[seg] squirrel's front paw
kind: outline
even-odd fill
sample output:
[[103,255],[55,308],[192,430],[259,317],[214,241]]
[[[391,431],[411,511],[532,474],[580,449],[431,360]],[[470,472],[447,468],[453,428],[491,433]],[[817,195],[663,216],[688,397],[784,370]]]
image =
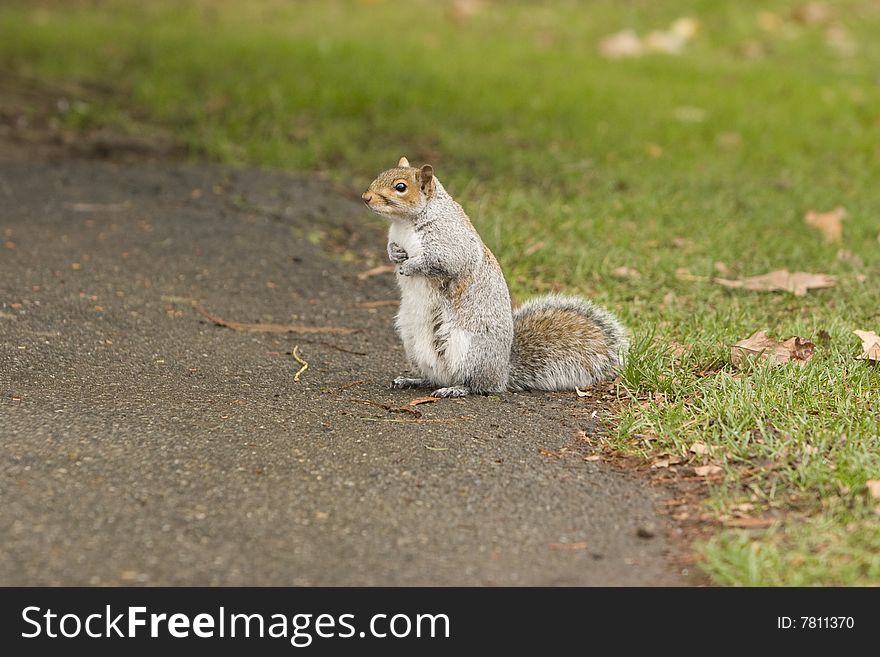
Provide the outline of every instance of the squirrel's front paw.
[[400,264],[406,261],[409,257],[407,253],[400,245],[395,242],[390,242],[388,245],[388,255],[391,262],[395,264]]

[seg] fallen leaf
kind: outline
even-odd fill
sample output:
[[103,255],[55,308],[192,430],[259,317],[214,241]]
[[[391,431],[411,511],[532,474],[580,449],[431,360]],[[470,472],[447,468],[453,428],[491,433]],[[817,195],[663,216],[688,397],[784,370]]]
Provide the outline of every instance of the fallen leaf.
[[588,456],[583,459],[588,462],[595,462],[600,461],[602,460],[602,456],[597,454],[596,454]]
[[641,39],[635,31],[631,29],[627,29],[607,36],[599,42],[599,51],[602,56],[611,59],[615,59],[639,57],[645,53],[645,47]]
[[777,270],[761,275],[735,280],[716,278],[715,282],[725,287],[737,289],[744,289],[752,291],[786,291],[798,296],[805,296],[808,290],[832,287],[836,285],[836,278],[830,275],[801,272],[792,273],[786,270]]
[[578,397],[587,397],[592,396],[592,392],[587,391],[583,391],[576,387],[575,391]]
[[407,405],[411,407],[423,404],[431,403],[435,403],[439,401],[439,398],[434,397],[430,396],[420,397],[411,400]]
[[395,265],[389,264],[383,264],[361,272],[357,274],[357,279],[362,281],[374,276],[386,273],[390,273],[395,271]]
[[547,448],[538,447],[538,453],[542,456],[546,458],[551,458],[558,459],[562,457],[561,453],[546,449]]
[[699,442],[695,442],[690,446],[689,451],[699,456],[701,456],[709,453],[710,449],[705,443]]
[[689,41],[695,37],[699,30],[699,20],[693,17],[685,16],[675,20],[670,27],[670,31]]
[[683,35],[672,31],[658,31],[654,30],[646,35],[643,42],[645,49],[649,52],[653,52],[676,55],[681,54],[684,50],[687,40]]
[[679,358],[683,357],[690,353],[690,349],[687,347],[677,342],[674,341],[669,343],[668,348],[672,356]]
[[751,336],[733,345],[731,349],[731,361],[733,365],[741,369],[745,367],[751,359],[756,358],[774,365],[779,365],[789,362],[794,362],[802,366],[812,358],[815,347],[813,343],[803,338],[795,336],[781,342],[769,336],[763,331],[758,331]]
[[485,9],[485,4],[483,0],[453,0],[450,5],[448,11],[449,17],[456,22],[461,22],[479,14]]
[[838,55],[845,57],[850,57],[856,54],[858,50],[858,45],[851,36],[848,30],[843,25],[837,24],[833,24],[828,27],[826,31],[826,45]]
[[612,273],[615,277],[623,279],[637,279],[641,277],[640,272],[633,268],[622,266],[613,270]]
[[841,240],[843,230],[842,221],[847,215],[846,209],[841,206],[839,206],[830,211],[823,213],[817,212],[812,209],[808,210],[804,218],[805,223],[810,226],[815,228],[821,232],[826,242],[836,242]]
[[771,526],[775,521],[769,518],[739,517],[741,518],[734,518],[724,521],[724,526],[735,528],[750,529],[765,528]]
[[833,13],[831,8],[827,3],[815,1],[791,9],[791,15],[793,19],[805,25],[818,25],[828,23],[833,17]]
[[873,332],[867,331],[855,330],[854,332],[862,341],[862,345],[863,353],[857,359],[868,360],[872,362],[880,362],[880,336]]
[[653,468],[667,468],[673,465],[677,464],[681,462],[681,458],[674,456],[670,456],[662,458],[656,459],[651,466]]
[[722,472],[722,468],[717,465],[707,465],[703,466],[694,467],[694,471],[697,476],[704,477],[713,475]]
[[875,499],[880,499],[880,480],[866,480],[866,486],[870,495]]

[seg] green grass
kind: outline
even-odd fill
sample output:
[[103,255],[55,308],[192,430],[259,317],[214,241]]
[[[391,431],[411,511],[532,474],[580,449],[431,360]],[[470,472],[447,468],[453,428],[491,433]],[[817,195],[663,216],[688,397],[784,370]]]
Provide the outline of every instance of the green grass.
[[[188,3],[54,2],[4,4],[0,12],[0,66],[18,77],[100,84],[113,90],[106,103],[81,106],[68,122],[86,127],[135,115],[165,127],[200,156],[227,161],[325,172],[358,190],[405,153],[414,162],[431,161],[440,179],[465,207],[505,268],[516,298],[555,288],[587,294],[616,311],[633,329],[638,343],[622,381],[633,400],[622,413],[615,445],[622,450],[686,455],[693,442],[705,443],[725,472],[707,504],[721,519],[743,503],[784,520],[772,531],[724,532],[702,547],[709,576],[724,584],[880,584],[878,518],[864,482],[880,478],[880,371],[860,360],[854,329],[880,330],[880,247],[880,39],[880,7],[870,0],[833,1],[833,22],[846,28],[859,51],[846,57],[826,43],[826,25],[805,25],[787,17],[799,2],[760,2],[760,8],[787,19],[776,33],[759,28],[758,3],[699,1],[496,2],[475,17],[453,22],[444,2],[225,2]],[[683,55],[608,61],[597,54],[601,37],[624,28],[661,29],[683,14],[700,18],[700,33]],[[733,369],[728,346],[760,329],[779,337],[831,335],[805,367]],[[782,268],[836,274],[839,286],[803,297],[728,290],[712,282],[720,263],[731,271],[726,279]],[[802,222],[806,209],[828,210],[840,204],[848,209],[843,243],[831,246]],[[617,278],[620,266],[639,270],[639,278]],[[686,354],[673,356],[672,345],[684,345]]]

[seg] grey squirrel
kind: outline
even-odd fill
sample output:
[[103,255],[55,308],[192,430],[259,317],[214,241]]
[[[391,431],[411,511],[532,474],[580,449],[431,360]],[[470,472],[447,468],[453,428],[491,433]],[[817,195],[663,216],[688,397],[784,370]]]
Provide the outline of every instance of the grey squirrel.
[[622,366],[629,346],[627,332],[614,315],[582,298],[551,295],[532,300],[513,311],[506,281],[497,260],[483,242],[463,209],[445,190],[429,164],[415,169],[404,156],[396,167],[379,174],[361,198],[372,211],[391,220],[387,255],[395,266],[402,298],[395,324],[408,358],[420,377],[395,377],[392,388],[435,387],[433,397],[460,397],[472,393],[535,390],[553,391],[570,390],[614,377]]

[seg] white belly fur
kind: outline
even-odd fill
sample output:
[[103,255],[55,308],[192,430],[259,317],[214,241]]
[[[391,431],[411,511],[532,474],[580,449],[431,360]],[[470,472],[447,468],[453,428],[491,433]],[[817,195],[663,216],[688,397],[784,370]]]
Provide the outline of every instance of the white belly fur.
[[[424,377],[441,386],[456,385],[457,364],[466,362],[466,357],[470,342],[470,335],[465,331],[454,329],[450,331],[443,357],[439,356],[434,345],[434,331],[435,309],[442,309],[442,322],[446,323],[445,301],[424,276],[402,276],[398,274],[397,278],[401,293],[401,304],[396,320],[396,326],[409,359]],[[416,257],[422,253],[422,246],[418,236],[411,226],[402,222],[394,221],[389,232],[389,241],[398,243],[407,253],[410,258]],[[446,332],[444,326],[439,333]]]

